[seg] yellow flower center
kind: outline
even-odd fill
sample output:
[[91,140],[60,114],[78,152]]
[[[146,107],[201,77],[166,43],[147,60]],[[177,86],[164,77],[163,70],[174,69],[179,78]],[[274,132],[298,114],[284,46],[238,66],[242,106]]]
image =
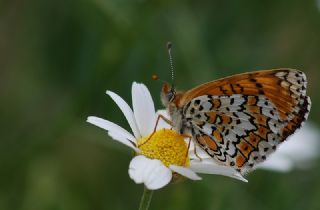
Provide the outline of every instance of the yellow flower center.
[[183,136],[172,130],[168,129],[163,129],[156,131],[153,135],[151,134],[138,140],[138,147],[140,150],[142,155],[152,159],[157,159],[161,161],[165,166],[173,165],[184,166],[189,166],[189,162],[190,162],[188,154],[188,147],[185,141]]

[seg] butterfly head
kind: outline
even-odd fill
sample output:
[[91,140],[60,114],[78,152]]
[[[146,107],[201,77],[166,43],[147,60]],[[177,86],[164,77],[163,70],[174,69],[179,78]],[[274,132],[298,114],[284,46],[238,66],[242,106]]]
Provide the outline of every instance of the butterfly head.
[[164,106],[168,107],[169,104],[173,103],[176,97],[176,91],[173,85],[171,86],[166,82],[165,81],[162,87],[161,96],[162,104],[163,102]]
[[162,87],[161,96],[161,100],[164,106],[170,109],[176,109],[180,107],[180,103],[181,99],[184,94],[184,92],[178,91],[177,92],[173,84],[171,86],[166,82],[164,82]]

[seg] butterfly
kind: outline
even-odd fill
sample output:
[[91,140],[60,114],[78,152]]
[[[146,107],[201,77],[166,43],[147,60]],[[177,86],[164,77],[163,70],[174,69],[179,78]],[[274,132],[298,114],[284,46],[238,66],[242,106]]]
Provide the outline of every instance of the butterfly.
[[299,128],[300,128],[307,119],[311,106],[311,102],[310,97],[306,95],[307,80],[305,75],[302,71],[286,68],[265,70],[234,75],[200,85],[192,89],[185,92],[177,92],[174,86],[165,82],[162,87],[161,98],[171,118],[171,124],[176,131],[182,134],[187,134],[192,136],[192,140],[219,164],[231,167],[243,174],[255,168],[257,164],[263,162],[269,155],[275,151],[277,147]]

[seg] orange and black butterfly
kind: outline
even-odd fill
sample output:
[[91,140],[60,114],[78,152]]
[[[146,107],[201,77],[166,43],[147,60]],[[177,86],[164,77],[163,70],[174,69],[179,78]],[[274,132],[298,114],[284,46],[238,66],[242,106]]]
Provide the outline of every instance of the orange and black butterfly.
[[[310,98],[306,94],[307,82],[306,75],[302,72],[298,70],[285,68],[266,70],[239,74],[206,83],[185,92],[176,92],[175,88],[167,83],[163,84],[161,96],[163,104],[167,107],[168,112],[171,118],[171,123],[174,129],[183,134],[191,134],[195,143],[199,146],[219,164],[232,167],[238,171],[244,173],[252,169],[259,163],[265,160],[269,154],[274,152],[279,144],[301,127],[306,120],[310,111],[311,103]],[[172,63],[170,51],[172,46],[169,46],[170,61]]]

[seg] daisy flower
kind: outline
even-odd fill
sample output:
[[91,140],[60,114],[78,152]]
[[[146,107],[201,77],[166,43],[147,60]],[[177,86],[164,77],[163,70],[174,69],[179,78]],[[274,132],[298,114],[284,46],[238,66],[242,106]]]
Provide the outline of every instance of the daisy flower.
[[[129,124],[132,131],[131,133],[120,126],[114,123],[104,119],[92,116],[88,117],[87,122],[106,130],[111,138],[129,147],[135,151],[136,155],[131,161],[129,165],[129,176],[138,184],[142,183],[150,190],[160,189],[169,183],[172,179],[173,175],[180,175],[193,180],[202,180],[198,173],[222,175],[234,178],[246,182],[248,181],[237,171],[230,167],[221,166],[208,159],[199,160],[195,155],[193,149],[188,150],[188,142],[185,137],[170,129],[170,125],[160,120],[155,133],[153,133],[157,118],[159,114],[166,115],[166,112],[163,110],[156,112],[154,107],[154,103],[149,91],[145,85],[134,82],[132,86],[132,108],[119,96],[113,92],[109,91],[106,92],[114,101],[123,113]],[[202,149],[198,149],[197,153]],[[194,148],[192,145],[190,148]]]

